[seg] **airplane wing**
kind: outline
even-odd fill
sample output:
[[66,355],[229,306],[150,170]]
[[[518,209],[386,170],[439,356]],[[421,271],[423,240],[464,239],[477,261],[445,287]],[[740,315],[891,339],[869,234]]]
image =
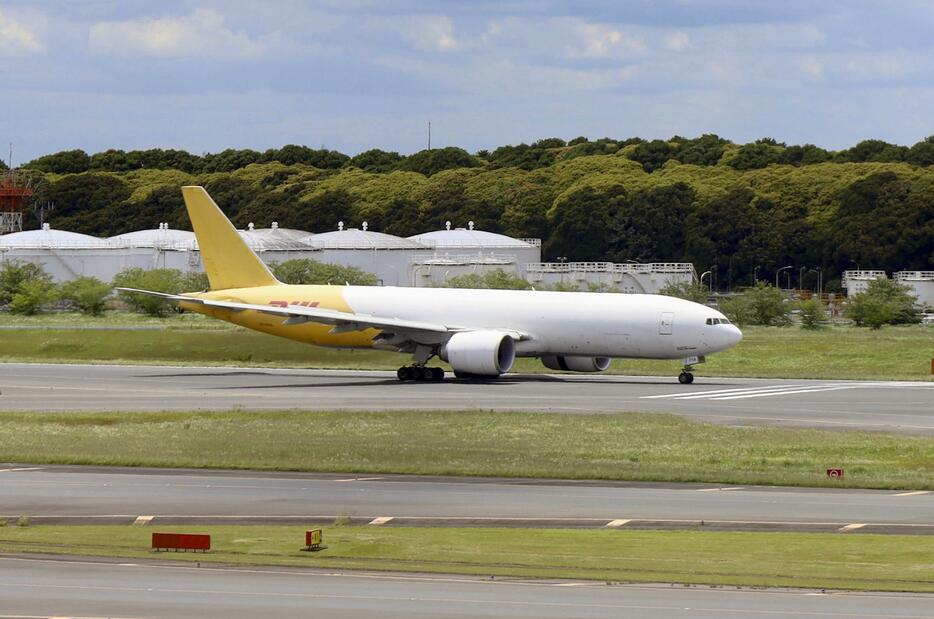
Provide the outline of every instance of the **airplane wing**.
[[[157,297],[176,302],[187,302],[237,311],[254,311],[284,317],[283,325],[295,325],[310,322],[333,325],[331,332],[336,333],[365,330],[371,328],[388,331],[410,334],[432,335],[434,339],[446,340],[446,337],[458,332],[473,330],[468,328],[456,327],[440,324],[348,312],[322,308],[292,305],[287,307],[242,303],[229,301],[221,301],[129,288],[117,287],[119,291],[142,294]],[[496,329],[507,333],[516,340],[530,339],[527,334],[507,329]]]

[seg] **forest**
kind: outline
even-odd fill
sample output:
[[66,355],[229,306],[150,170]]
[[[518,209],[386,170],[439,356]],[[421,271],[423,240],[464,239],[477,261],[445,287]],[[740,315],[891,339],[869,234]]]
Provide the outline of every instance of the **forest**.
[[[673,137],[669,140],[554,138],[473,153],[454,147],[425,150],[406,156],[373,148],[352,157],[335,151],[291,145],[265,151],[229,150],[201,156],[178,150],[107,151],[93,154],[74,149],[46,155],[24,164],[37,178],[35,205],[55,205],[44,217],[53,227],[102,237],[152,227],[163,221],[175,228],[190,229],[179,188],[191,184],[203,184],[236,225],[279,226],[321,232],[368,222],[369,229],[403,236],[473,221],[478,229],[543,240],[543,259],[577,261],[693,262],[699,272],[710,271],[714,288],[730,289],[773,277],[780,267],[792,265],[797,286],[814,287],[820,269],[826,289],[837,288],[842,271],[849,269],[934,270],[934,135],[909,147],[868,139],[845,150],[829,151],[813,145],[789,145],[766,138],[742,145],[708,133],[696,138]],[[25,228],[38,227],[36,211],[25,213]]]

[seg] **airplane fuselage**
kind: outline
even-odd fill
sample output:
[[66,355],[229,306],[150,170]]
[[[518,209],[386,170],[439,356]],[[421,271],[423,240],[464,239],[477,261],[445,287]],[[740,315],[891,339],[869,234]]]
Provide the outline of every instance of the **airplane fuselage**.
[[[316,307],[363,315],[376,315],[415,321],[443,321],[449,328],[469,330],[513,330],[525,333],[529,337],[516,342],[516,355],[521,356],[566,355],[624,358],[675,359],[710,354],[733,346],[742,338],[741,333],[716,310],[690,301],[660,295],[535,291],[345,286],[279,285],[214,291],[191,295],[206,299],[259,305]],[[331,326],[316,323],[286,324],[281,317],[248,310],[238,311],[182,302],[183,307],[256,330],[316,345],[351,348],[372,348],[379,345],[379,328],[335,333]]]

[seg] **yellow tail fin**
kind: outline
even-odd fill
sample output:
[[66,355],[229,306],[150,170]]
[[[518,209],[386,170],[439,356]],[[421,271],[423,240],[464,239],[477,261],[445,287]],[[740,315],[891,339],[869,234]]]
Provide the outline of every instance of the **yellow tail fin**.
[[212,290],[217,290],[275,285],[279,283],[268,268],[247,245],[234,227],[202,186],[187,186],[182,188],[184,200],[199,244],[201,257]]

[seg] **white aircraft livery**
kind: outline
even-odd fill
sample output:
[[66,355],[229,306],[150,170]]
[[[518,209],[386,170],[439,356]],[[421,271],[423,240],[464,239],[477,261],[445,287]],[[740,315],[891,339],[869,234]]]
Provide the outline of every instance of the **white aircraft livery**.
[[742,333],[721,313],[698,303],[661,295],[540,291],[328,285],[289,285],[278,282],[265,264],[256,256],[202,187],[183,187],[183,193],[211,290],[176,295],[124,288],[127,292],[157,296],[178,303],[182,308],[263,332],[311,344],[331,347],[384,349],[412,355],[412,363],[397,370],[399,380],[443,380],[444,369],[427,365],[435,356],[448,363],[458,378],[496,377],[510,370],[516,357],[538,357],[548,369],[578,372],[599,372],[607,369],[612,358],[682,359],[684,368],[678,379],[683,383],[693,382],[692,366],[705,360],[706,355],[730,348],[742,340]]

